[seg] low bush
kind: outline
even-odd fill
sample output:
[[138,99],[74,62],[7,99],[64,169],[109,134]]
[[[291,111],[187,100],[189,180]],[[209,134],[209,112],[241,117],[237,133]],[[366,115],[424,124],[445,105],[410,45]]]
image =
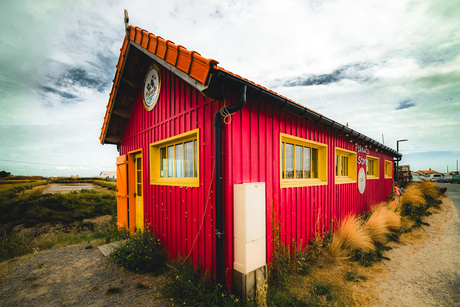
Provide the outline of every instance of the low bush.
[[155,275],[160,274],[165,267],[166,258],[165,253],[161,246],[160,242],[151,231],[146,231],[142,232],[137,232],[134,236],[127,240],[127,242],[114,250],[114,251],[109,257],[118,265],[132,271],[140,273],[151,273]]
[[168,265],[169,269],[167,273],[166,281],[162,291],[163,295],[169,299],[173,305],[200,306],[250,306],[250,302],[245,302],[224,290],[221,285],[214,283],[209,271],[205,271],[203,275],[200,267],[196,267],[187,261],[184,263],[179,260],[177,260]]

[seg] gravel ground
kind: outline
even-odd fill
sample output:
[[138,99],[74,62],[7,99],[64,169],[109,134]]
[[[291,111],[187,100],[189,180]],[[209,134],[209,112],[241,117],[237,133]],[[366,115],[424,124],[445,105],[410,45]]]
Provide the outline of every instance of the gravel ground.
[[379,307],[384,306],[460,306],[460,222],[459,215],[449,198],[445,198],[441,210],[430,216],[426,220],[431,226],[425,227],[420,231],[422,239],[413,244],[407,244],[397,247],[385,254],[392,261],[387,261],[385,265],[389,271],[387,275],[380,279],[379,286],[381,290]]
[[[108,259],[102,255],[98,248],[86,249],[87,244],[84,244],[50,250],[14,259],[10,263],[13,267],[13,273],[3,280],[0,286],[0,306],[24,306],[156,306],[163,306],[167,303],[159,297],[157,289],[163,277],[146,276],[134,274],[113,266]],[[109,290],[120,293],[109,294]],[[139,287],[140,283],[144,286]]]
[[[164,278],[134,274],[115,266],[96,248],[86,249],[86,244],[58,248],[10,260],[0,266],[0,271],[10,266],[11,272],[0,281],[0,306],[115,306],[163,306],[169,304],[157,292]],[[381,290],[378,306],[460,306],[460,220],[458,212],[454,209],[451,200],[445,197],[442,209],[426,219],[431,226],[425,227],[411,235],[420,237],[413,244],[403,243],[399,244],[386,254],[391,260],[384,263],[389,272],[376,279]],[[109,290],[121,292],[110,295]]]

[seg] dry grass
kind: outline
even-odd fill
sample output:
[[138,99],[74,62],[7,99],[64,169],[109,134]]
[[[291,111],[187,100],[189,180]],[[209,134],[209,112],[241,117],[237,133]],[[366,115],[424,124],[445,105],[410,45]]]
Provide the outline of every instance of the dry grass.
[[341,221],[336,233],[334,235],[330,247],[330,251],[333,256],[343,257],[349,255],[352,251],[357,250],[369,251],[374,248],[371,238],[365,228],[361,224],[360,220],[354,215],[348,215]]
[[389,204],[381,203],[377,205],[372,207],[371,210],[372,214],[375,211],[379,211],[378,215],[379,214],[384,216],[386,220],[386,225],[389,230],[394,232],[398,231],[401,227],[401,216],[399,211],[397,211],[397,207],[393,208],[394,207],[393,203],[398,203],[398,200],[392,200]]
[[387,236],[390,232],[387,221],[388,219],[388,210],[386,210],[384,206],[380,205],[381,206],[375,206],[372,211],[368,219],[364,224],[364,228],[366,229],[370,236],[373,242],[380,243],[384,244],[387,240]]
[[437,183],[429,181],[423,181],[418,184],[419,188],[424,196],[429,199],[435,199],[439,196],[438,187]]
[[417,184],[411,184],[409,185],[408,185],[401,197],[401,204],[405,205],[412,204],[412,206],[416,206],[425,204],[426,202],[424,195]]

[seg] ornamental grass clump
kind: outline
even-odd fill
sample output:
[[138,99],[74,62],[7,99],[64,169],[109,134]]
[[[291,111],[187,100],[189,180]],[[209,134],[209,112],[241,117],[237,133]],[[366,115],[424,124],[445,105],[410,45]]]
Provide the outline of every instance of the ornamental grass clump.
[[332,241],[329,247],[330,253],[335,257],[347,257],[351,255],[353,251],[357,250],[368,251],[374,248],[371,238],[369,234],[366,229],[362,226],[361,222],[356,215],[348,215],[341,221],[338,227],[336,232],[333,236]]
[[383,244],[387,242],[387,237],[390,233],[390,230],[388,228],[387,218],[387,214],[385,208],[380,205],[373,208],[369,217],[365,222],[363,226],[367,231],[370,237],[373,242]]

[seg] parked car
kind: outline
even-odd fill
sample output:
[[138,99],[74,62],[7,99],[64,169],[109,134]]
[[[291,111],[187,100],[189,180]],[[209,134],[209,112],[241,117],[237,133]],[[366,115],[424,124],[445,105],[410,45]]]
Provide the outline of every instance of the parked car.
[[450,183],[452,180],[453,179],[452,176],[445,176],[436,180],[437,182],[446,183]]
[[441,174],[430,174],[428,175],[427,175],[425,180],[432,181],[438,181],[438,180],[443,178],[443,175]]
[[454,183],[460,184],[460,174],[455,175],[453,176],[451,181],[449,182],[453,184]]

